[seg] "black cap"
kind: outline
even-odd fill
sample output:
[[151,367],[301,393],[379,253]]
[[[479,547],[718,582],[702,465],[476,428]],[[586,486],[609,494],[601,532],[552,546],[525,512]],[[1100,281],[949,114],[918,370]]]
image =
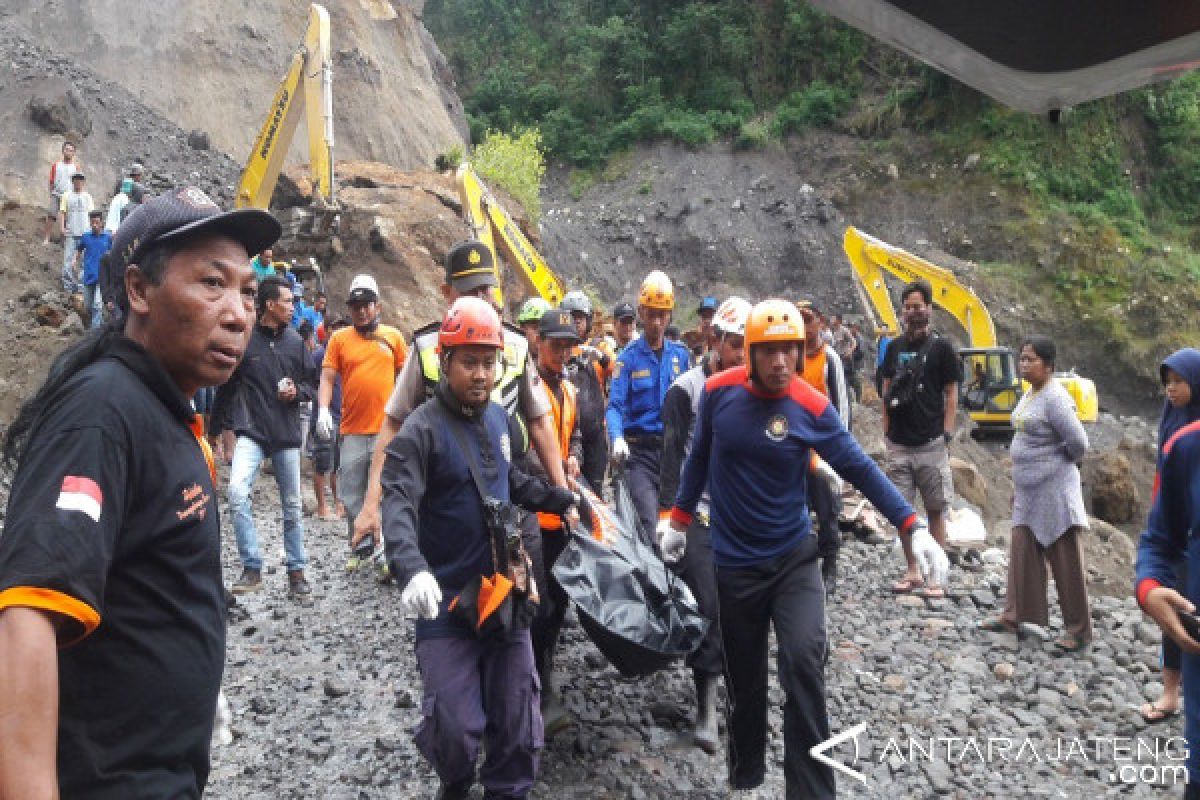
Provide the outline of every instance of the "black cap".
[[616,304],[613,311],[613,318],[617,320],[628,317],[635,317],[636,315],[634,308],[630,303],[622,301]]
[[74,172],[71,177],[72,180],[77,179],[86,179],[86,175],[82,172]]
[[120,225],[114,237],[112,251],[117,261],[113,266],[122,274],[130,263],[137,263],[144,252],[152,245],[201,233],[219,233],[232,238],[243,246],[248,254],[257,253],[273,244],[282,233],[280,223],[266,211],[258,209],[242,209],[224,212],[199,188],[188,186],[158,196],[137,207]]
[[484,286],[495,287],[497,283],[493,257],[489,248],[478,240],[467,240],[454,245],[448,252],[446,258],[446,280],[458,293],[465,293]]
[[550,339],[569,339],[577,342],[581,341],[576,330],[571,312],[559,307],[550,309],[544,312],[540,320],[538,332],[540,337]]

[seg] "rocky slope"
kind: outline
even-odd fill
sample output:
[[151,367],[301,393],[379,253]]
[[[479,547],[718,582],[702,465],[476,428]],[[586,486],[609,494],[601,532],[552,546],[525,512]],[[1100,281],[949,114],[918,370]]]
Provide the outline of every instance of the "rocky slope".
[[[980,295],[991,312],[1002,343],[1015,347],[1024,334],[1040,332],[1056,335],[1062,367],[1074,367],[1096,381],[1103,409],[1152,416],[1158,412],[1157,362],[1174,347],[1162,331],[1137,337],[1133,345],[1116,343],[1092,322],[1064,314],[1041,267],[1073,257],[1070,231],[1058,231],[1056,220],[1029,218],[1019,196],[969,167],[969,153],[957,163],[944,163],[927,140],[914,136],[898,166],[873,151],[868,140],[823,130],[757,151],[735,151],[727,142],[692,150],[665,143],[643,146],[612,164],[601,179],[580,193],[564,169],[549,171],[542,223],[545,256],[571,280],[592,286],[609,307],[619,299],[633,299],[639,279],[650,269],[664,267],[676,280],[685,301],[680,317],[690,323],[697,296],[740,291],[753,298],[775,293],[817,299],[826,311],[865,315],[841,241],[849,224],[949,268]],[[960,339],[958,325],[948,317],[934,321],[943,333]],[[1016,264],[1030,272],[998,272],[979,263]],[[1021,235],[1021,226],[1037,230],[1036,236]]]
[[[149,111],[170,119],[179,129],[206,133],[212,147],[232,155],[239,164],[248,151],[307,23],[308,3],[282,0],[246,4],[239,2],[161,3],[150,0],[101,0],[89,3],[12,1],[0,6],[0,35],[6,40],[0,51],[8,62],[21,53],[10,45],[15,37],[41,52],[33,75],[54,74],[76,84],[76,66],[126,91],[95,93],[76,87],[83,117],[97,117],[72,129],[82,136],[81,154],[87,164],[125,163],[129,154],[138,155],[137,119]],[[420,21],[423,3],[385,0],[336,0],[324,3],[330,12],[335,70],[335,133],[338,158],[374,159],[406,168],[430,167],[436,155],[463,141],[466,123],[443,57]],[[5,164],[4,195],[41,203],[43,176],[62,139],[22,121],[31,89],[60,96],[68,87],[57,81],[46,87],[31,86],[30,79],[6,71],[0,75],[0,114],[6,134],[0,138],[0,160]],[[294,141],[293,163],[307,159],[302,133]],[[119,107],[132,98],[145,108]],[[112,182],[107,170],[100,172],[107,188]],[[175,169],[158,161],[155,167]]]

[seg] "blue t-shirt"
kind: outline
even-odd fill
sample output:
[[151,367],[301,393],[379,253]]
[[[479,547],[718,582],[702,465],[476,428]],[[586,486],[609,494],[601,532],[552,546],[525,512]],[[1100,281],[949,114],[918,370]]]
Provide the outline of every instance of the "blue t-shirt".
[[106,231],[96,234],[90,230],[79,237],[76,247],[77,251],[84,252],[83,265],[83,283],[87,286],[94,286],[99,282],[100,272],[100,259],[112,248],[112,235]]

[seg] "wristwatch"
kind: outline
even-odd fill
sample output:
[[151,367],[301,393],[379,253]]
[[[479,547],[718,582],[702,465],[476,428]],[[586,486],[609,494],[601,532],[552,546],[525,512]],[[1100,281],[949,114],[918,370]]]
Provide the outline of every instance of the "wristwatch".
[[948,444],[952,441],[954,435],[953,432],[943,432],[943,438],[945,443]]

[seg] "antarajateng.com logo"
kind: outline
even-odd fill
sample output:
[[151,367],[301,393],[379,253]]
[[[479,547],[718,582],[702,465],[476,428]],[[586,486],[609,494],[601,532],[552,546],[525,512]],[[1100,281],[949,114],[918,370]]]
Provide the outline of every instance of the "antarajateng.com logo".
[[[997,736],[975,737],[940,736],[922,737],[888,737],[880,747],[872,748],[871,761],[896,765],[940,761],[953,769],[969,763],[991,770],[1003,770],[1012,765],[1065,764],[1094,765],[1108,770],[1108,780],[1113,783],[1164,786],[1185,785],[1188,781],[1186,763],[1189,753],[1186,740],[1181,736],[1167,737],[1139,736],[1134,737],[1102,736],[1044,738]],[[860,723],[810,749],[810,756],[843,774],[866,785],[867,776],[856,768],[860,762],[859,737],[866,733],[866,723]],[[847,764],[828,755],[835,746],[848,741],[853,743],[854,754]]]

